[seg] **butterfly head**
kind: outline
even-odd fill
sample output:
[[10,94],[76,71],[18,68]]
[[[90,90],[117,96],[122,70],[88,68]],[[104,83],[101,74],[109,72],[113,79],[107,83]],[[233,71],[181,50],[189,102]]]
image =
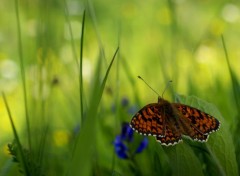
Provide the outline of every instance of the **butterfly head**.
[[167,103],[168,105],[169,102],[160,96],[158,96],[158,104],[166,104]]
[[159,103],[164,100],[161,96],[158,96],[158,103]]

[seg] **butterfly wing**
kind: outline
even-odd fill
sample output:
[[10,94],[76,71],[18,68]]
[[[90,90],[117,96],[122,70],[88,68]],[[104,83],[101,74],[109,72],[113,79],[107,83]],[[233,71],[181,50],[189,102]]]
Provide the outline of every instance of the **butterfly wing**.
[[[161,137],[156,137],[156,140],[162,144],[163,145],[164,145],[168,146],[177,144],[182,141],[181,135],[181,131],[179,130],[179,126],[175,124],[171,123],[170,124],[167,120],[166,122],[165,129],[165,136]],[[170,116],[169,118],[171,118]]]
[[165,120],[163,111],[164,111],[163,107],[161,106],[157,103],[153,103],[145,106],[139,111],[134,115],[130,123],[130,126],[137,132],[144,135],[163,136],[165,132]]
[[181,117],[179,118],[186,118],[186,119],[179,119],[182,121],[186,121],[187,118],[188,123],[190,122],[190,125],[194,133],[189,135],[192,139],[200,141],[206,141],[208,138],[208,134],[210,134],[210,133],[218,130],[220,126],[220,122],[217,119],[210,115],[198,109],[194,108],[193,107],[177,103],[173,103],[173,106],[176,107],[181,114]]

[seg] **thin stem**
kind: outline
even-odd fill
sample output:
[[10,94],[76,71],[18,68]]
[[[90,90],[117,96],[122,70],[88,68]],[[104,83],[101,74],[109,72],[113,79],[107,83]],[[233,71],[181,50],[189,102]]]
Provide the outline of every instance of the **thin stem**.
[[18,40],[19,54],[20,63],[21,75],[22,83],[23,87],[24,101],[25,109],[25,113],[27,128],[28,142],[29,150],[31,151],[31,139],[30,122],[28,112],[27,94],[26,87],[26,83],[25,74],[24,70],[25,70],[24,66],[23,55],[21,39],[21,30],[20,21],[18,5],[18,0],[15,0],[15,7],[17,23]]
[[83,46],[84,36],[85,16],[85,11],[84,9],[82,20],[82,27],[81,34],[80,49],[80,59],[79,72],[80,70],[79,75],[79,84],[80,88],[79,86],[80,90],[80,104],[81,122],[83,118],[83,71],[82,67],[83,55]]

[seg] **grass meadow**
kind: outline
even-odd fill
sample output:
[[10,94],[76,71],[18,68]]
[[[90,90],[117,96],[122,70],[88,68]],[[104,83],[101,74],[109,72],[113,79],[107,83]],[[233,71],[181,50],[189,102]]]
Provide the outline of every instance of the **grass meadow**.
[[[151,0],[147,1],[107,0],[42,0],[1,0],[0,5],[0,88],[1,92],[0,107],[0,176],[26,175],[31,176],[83,176],[94,175],[98,176],[159,175],[198,176],[202,175],[213,176],[217,175],[238,176],[240,169],[240,51],[240,5],[238,1],[216,0],[209,1],[171,0]],[[217,118],[222,124],[217,132],[211,134],[207,143],[194,142],[185,137],[178,145],[168,147],[160,145],[153,136],[145,137],[127,130],[124,125],[128,124],[135,113],[147,104],[157,102],[157,95],[137,78],[139,74],[149,85],[170,102],[180,102],[202,110]],[[169,80],[173,81],[164,92]]]

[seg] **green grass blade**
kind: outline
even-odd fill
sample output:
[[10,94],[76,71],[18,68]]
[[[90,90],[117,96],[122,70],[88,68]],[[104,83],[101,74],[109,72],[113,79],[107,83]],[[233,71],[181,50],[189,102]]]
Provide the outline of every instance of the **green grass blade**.
[[125,58],[121,58],[122,63],[121,61],[123,67],[122,67],[124,71],[124,73],[126,73],[127,78],[131,85],[131,87],[133,90],[135,100],[139,106],[140,102],[138,90],[138,87],[136,85],[136,81],[138,81],[138,80],[137,76],[139,75],[133,75],[129,66]]
[[23,54],[21,38],[21,29],[20,22],[19,11],[18,6],[19,8],[18,1],[19,0],[15,0],[15,8],[17,23],[18,41],[19,52],[20,64],[21,75],[23,88],[24,102],[26,121],[27,128],[28,142],[29,148],[31,152],[31,139],[30,122],[28,112],[27,94],[26,86],[25,71],[23,58]]
[[240,114],[240,108],[239,110],[240,104],[240,86],[238,82],[237,76],[236,76],[231,68],[230,64],[227,50],[226,46],[223,35],[222,37],[222,42],[224,50],[227,63],[230,74],[230,75],[232,82],[232,87],[233,91],[236,104],[238,110],[238,114]]
[[87,0],[87,4],[90,16],[91,16],[91,19],[96,33],[99,46],[100,50],[100,53],[103,58],[103,61],[106,63],[104,64],[108,63],[106,61],[105,53],[102,41],[100,35],[98,28],[98,26],[95,12],[94,7],[94,6],[91,0]]
[[74,58],[76,62],[76,65],[80,65],[78,63],[77,54],[74,42],[72,28],[69,17],[69,13],[67,5],[66,0],[64,0],[65,12],[66,22],[67,20],[70,35],[71,41],[71,46]]
[[79,68],[80,66],[79,71],[80,71],[79,76],[79,84],[80,92],[79,90],[80,94],[80,108],[81,120],[83,117],[83,97],[84,93],[83,88],[83,68],[82,64],[83,58],[83,45],[84,37],[85,21],[85,11],[84,9],[82,20],[82,27],[81,34],[80,49],[80,61]]
[[94,85],[94,90],[95,90],[91,98],[89,105],[89,109],[87,112],[86,118],[80,130],[76,145],[75,150],[68,173],[69,176],[88,175],[91,173],[91,162],[93,154],[92,151],[94,148],[95,144],[96,130],[95,132],[96,127],[97,115],[99,103],[100,103],[104,88],[111,68],[115,58],[118,51],[118,48],[115,53],[107,70],[101,85]]
[[119,48],[117,48],[112,59],[110,64],[108,68],[103,81],[101,87],[100,92],[100,94],[101,96],[104,89],[108,76],[113,63],[119,50]]
[[66,19],[68,23],[70,33],[71,41],[72,48],[74,57],[76,61],[77,65],[79,65],[79,86],[80,108],[80,123],[82,122],[83,114],[83,83],[82,68],[83,50],[84,33],[85,23],[85,10],[84,10],[82,18],[81,38],[80,43],[80,55],[79,62],[78,64],[77,58],[77,54],[74,43],[72,29],[71,24],[69,18],[69,13],[66,1],[64,0],[65,8],[65,12]]
[[31,175],[28,167],[27,164],[26,158],[25,158],[22,146],[20,142],[20,139],[19,139],[17,131],[15,126],[14,123],[11,113],[9,106],[7,102],[7,100],[4,93],[2,93],[2,95],[6,109],[7,109],[7,111],[10,121],[14,136],[15,139],[17,144],[20,155],[20,161],[21,159],[20,163],[22,161],[23,168],[26,175],[29,176]]
[[232,69],[230,63],[228,55],[227,49],[223,35],[222,37],[222,42],[224,50],[227,63],[232,83],[232,90],[235,101],[237,113],[236,122],[234,124],[234,129],[235,127],[234,133],[234,137],[236,150],[238,166],[238,172],[240,172],[240,141],[239,137],[240,129],[239,130],[240,122],[240,87],[237,76]]

